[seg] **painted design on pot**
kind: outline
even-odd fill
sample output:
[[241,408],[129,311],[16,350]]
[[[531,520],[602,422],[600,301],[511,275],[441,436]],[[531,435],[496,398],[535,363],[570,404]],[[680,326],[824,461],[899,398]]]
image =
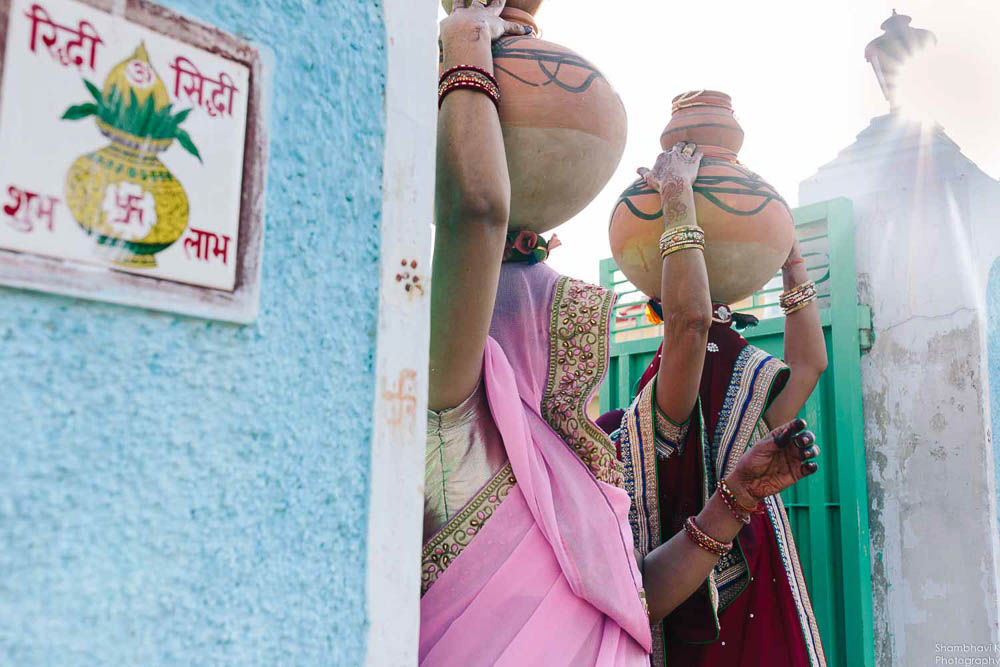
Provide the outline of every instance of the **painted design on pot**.
[[[720,209],[737,216],[754,216],[763,212],[771,202],[778,202],[790,211],[787,203],[774,188],[755,173],[737,163],[730,161],[705,157],[701,167],[718,167],[727,172],[719,175],[707,175],[700,173],[694,185],[695,192],[703,196]],[[723,196],[728,194],[737,194],[743,196],[746,200],[726,201]],[[738,206],[742,202],[745,208]],[[757,207],[752,205],[759,201]]]
[[115,66],[106,78],[103,90],[83,80],[94,101],[69,108],[63,116],[63,120],[79,120],[94,115],[99,131],[112,142],[99,150],[82,155],[70,166],[65,183],[66,202],[76,221],[96,242],[99,253],[116,264],[133,268],[152,268],[157,266],[155,256],[180,239],[188,226],[189,202],[183,187],[157,157],[176,141],[201,162],[201,157],[189,134],[179,127],[192,111],[188,109],[173,114],[168,90],[150,62],[145,46],[141,44],[132,55]]
[[[682,141],[696,142],[705,156],[694,185],[697,219],[707,235],[705,254],[713,303],[733,304],[750,296],[761,288],[776,274],[787,257],[794,240],[794,222],[790,208],[777,191],[761,177],[737,161],[743,141],[743,130],[733,115],[729,96],[715,91],[699,91],[675,97],[672,119],[660,138],[664,151]],[[662,201],[660,195],[639,178],[622,193],[612,212],[609,230],[612,252],[620,269],[635,286],[649,296],[659,298],[661,289],[662,262],[659,251],[659,238],[663,231]]]
[[[509,0],[502,11],[503,19],[532,27],[536,37],[511,36],[498,39],[493,46],[494,71],[501,93],[499,115],[504,138],[511,188],[509,231],[547,232],[576,216],[599,194],[614,174],[624,152],[627,134],[627,120],[624,106],[611,84],[596,66],[569,48],[537,37],[541,33],[533,17],[543,0]],[[442,0],[445,10],[451,10],[451,0]]]
[[[764,211],[771,202],[779,202],[788,209],[787,202],[766,182],[759,176],[737,163],[709,158],[704,158],[701,167],[719,167],[728,172],[720,175],[708,176],[700,173],[693,186],[694,192],[704,197],[710,202],[727,213],[738,216],[754,216]],[[617,204],[628,207],[632,215],[649,221],[662,219],[662,211],[654,206],[647,212],[637,207],[637,203],[645,203],[642,196],[659,194],[647,185],[644,179],[639,179],[622,193]],[[728,201],[723,197],[737,193],[747,199],[738,202]],[[657,196],[654,204],[659,204]]]
[[[551,50],[530,48],[536,40],[524,37],[512,37],[496,41],[493,46],[494,68],[527,85],[537,87],[555,84],[569,93],[582,93],[587,91],[595,80],[604,78],[602,73],[593,65],[577,54],[560,49]],[[504,66],[504,60],[526,60],[535,62],[544,78],[540,84]],[[584,80],[573,84],[573,78],[579,78],[582,73]]]

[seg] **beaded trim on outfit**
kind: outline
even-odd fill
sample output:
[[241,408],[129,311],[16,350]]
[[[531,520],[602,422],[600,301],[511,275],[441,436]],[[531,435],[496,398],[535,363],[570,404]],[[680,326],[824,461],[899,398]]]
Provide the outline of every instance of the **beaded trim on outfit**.
[[[776,380],[780,374],[787,372],[787,365],[756,347],[748,345],[738,356],[712,441],[706,466],[708,481],[712,487],[729,474],[751,445],[767,434],[759,428]],[[744,591],[749,582],[748,568],[741,549],[735,549],[715,567],[721,608],[726,608]]]
[[[564,277],[556,283],[550,327],[550,352],[548,378],[541,405],[543,418],[573,449],[600,481],[622,487],[622,472],[612,440],[587,416],[587,406],[604,379],[609,361],[610,319],[616,294],[599,287]],[[517,483],[509,463],[496,474],[490,482],[424,546],[422,553],[422,596],[472,541]]]
[[605,377],[609,356],[610,316],[615,297],[614,292],[563,276],[557,283],[552,312],[548,382],[542,400],[542,416],[572,448],[600,481],[620,488],[624,482],[615,446],[610,439],[587,415],[587,407]]
[[754,440],[754,429],[764,413],[776,379],[783,372],[787,372],[787,365],[760,349],[749,345],[738,356],[724,403],[718,421],[711,448],[712,469],[716,479],[710,480],[712,486],[729,474]]
[[658,500],[658,483],[655,452],[654,383],[650,382],[642,391],[626,412],[619,434],[619,443],[624,474],[624,487],[632,499],[629,514],[629,520],[632,530],[635,547],[643,557],[659,545],[659,530],[660,522]]
[[797,550],[785,508],[779,495],[765,500],[767,511],[778,545],[780,554],[796,606],[800,624],[812,667],[827,667],[827,664],[816,619],[805,582]]
[[[655,381],[647,384],[625,413],[618,435],[624,478],[624,487],[632,499],[629,514],[629,520],[633,535],[635,547],[642,559],[661,544],[657,462],[657,448],[659,437],[657,433],[658,416],[655,404]],[[665,665],[665,648],[663,624],[659,623],[652,628],[653,644],[651,654],[651,665]],[[713,609],[718,609],[718,599],[715,584],[715,571],[709,574],[709,595]],[[704,440],[705,429],[700,409],[695,411],[699,417],[700,432]]]
[[422,572],[421,595],[425,593],[447,568],[454,559],[467,547],[505,499],[516,483],[511,466],[507,463],[480,492],[433,537],[427,542],[422,551]]

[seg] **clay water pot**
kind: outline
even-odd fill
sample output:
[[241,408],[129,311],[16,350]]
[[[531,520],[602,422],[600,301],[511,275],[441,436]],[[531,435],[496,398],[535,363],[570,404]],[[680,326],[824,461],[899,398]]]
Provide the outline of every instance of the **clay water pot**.
[[[506,37],[497,41],[493,47],[494,69],[501,91],[502,100],[499,114],[503,133],[511,185],[510,229],[546,232],[569,220],[583,210],[601,191],[613,175],[622,157],[627,137],[627,119],[623,104],[610,83],[594,65],[570,49],[536,37]],[[511,0],[504,9],[503,18],[533,27],[539,35],[534,15],[543,0]],[[443,5],[450,10],[450,0],[443,0]]]
[[[715,91],[700,91],[679,96],[674,101],[672,118],[661,136],[661,146],[666,150],[682,141],[695,142],[705,155],[694,187],[697,219],[707,235],[705,255],[712,298],[715,303],[733,304],[753,295],[775,275],[787,258],[795,239],[793,216],[787,204],[770,184],[738,162],[738,152],[742,146],[744,134],[733,113],[729,96]],[[662,267],[658,241],[664,230],[661,196],[640,178],[622,193],[612,213],[609,232],[613,256],[625,276],[646,295],[660,298]]]

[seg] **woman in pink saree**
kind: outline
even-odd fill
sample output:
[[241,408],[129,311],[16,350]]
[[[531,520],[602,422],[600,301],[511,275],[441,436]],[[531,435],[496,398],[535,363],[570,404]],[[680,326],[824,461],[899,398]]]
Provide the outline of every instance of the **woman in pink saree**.
[[[509,180],[497,110],[487,91],[472,86],[443,96],[439,124],[435,254],[432,290],[432,331],[422,578],[420,665],[648,665],[652,642],[651,627],[695,592],[719,561],[719,552],[743,527],[720,494],[713,495],[693,521],[695,534],[679,535],[637,561],[628,517],[630,505],[613,443],[588,417],[585,409],[606,374],[612,293],[559,275],[537,260],[539,240],[531,235],[508,237]],[[741,493],[764,496],[777,492],[815,471],[813,439],[801,421],[780,429],[739,463],[733,478]],[[461,65],[492,73],[491,41],[505,34],[528,34],[528,29],[499,19],[505,0],[474,0],[469,8],[460,5],[440,24],[443,69]],[[692,149],[666,170],[690,186],[698,165]]]

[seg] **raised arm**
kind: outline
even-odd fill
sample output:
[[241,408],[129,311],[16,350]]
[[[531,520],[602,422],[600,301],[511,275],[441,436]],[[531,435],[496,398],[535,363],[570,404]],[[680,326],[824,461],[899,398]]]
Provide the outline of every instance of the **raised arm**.
[[[807,306],[787,314],[785,328],[785,361],[790,369],[790,377],[786,386],[765,414],[767,424],[781,424],[796,418],[811,395],[828,364],[827,352],[817,303],[814,299]],[[805,263],[797,240],[783,269],[783,282],[786,293],[809,282]]]
[[[728,504],[720,490],[712,496],[700,514],[692,518],[697,531],[715,541],[729,546],[749,519],[748,509],[756,508],[764,498],[777,494],[802,479],[819,471],[816,459],[820,453],[812,433],[804,431],[806,423],[798,420],[779,429],[750,449],[738,463],[725,482],[731,494]],[[698,545],[685,530],[646,556],[642,567],[651,623],[656,624],[689,598],[704,582],[721,557]]]
[[[664,326],[664,341],[656,388],[656,404],[668,418],[678,424],[688,422],[697,400],[705,358],[708,335],[712,320],[710,291],[703,251],[694,244],[684,244],[683,238],[664,254],[661,289]],[[638,170],[649,186],[661,193],[666,233],[675,232],[684,236],[700,232],[696,218],[693,188],[702,157],[694,144],[679,144],[670,151],[660,155],[652,171],[644,169]]]
[[[510,187],[503,141],[497,108],[489,96],[477,90],[456,90],[445,97],[439,112],[437,153],[436,226],[431,299],[432,310],[429,383],[429,408],[436,411],[456,406],[472,394],[479,382],[503,253],[509,211]],[[471,6],[465,7],[467,0],[458,0],[452,13],[439,24],[443,72],[455,66],[471,66],[493,73],[491,43],[504,34],[530,34],[530,29],[499,18],[506,0],[471,0]]]

